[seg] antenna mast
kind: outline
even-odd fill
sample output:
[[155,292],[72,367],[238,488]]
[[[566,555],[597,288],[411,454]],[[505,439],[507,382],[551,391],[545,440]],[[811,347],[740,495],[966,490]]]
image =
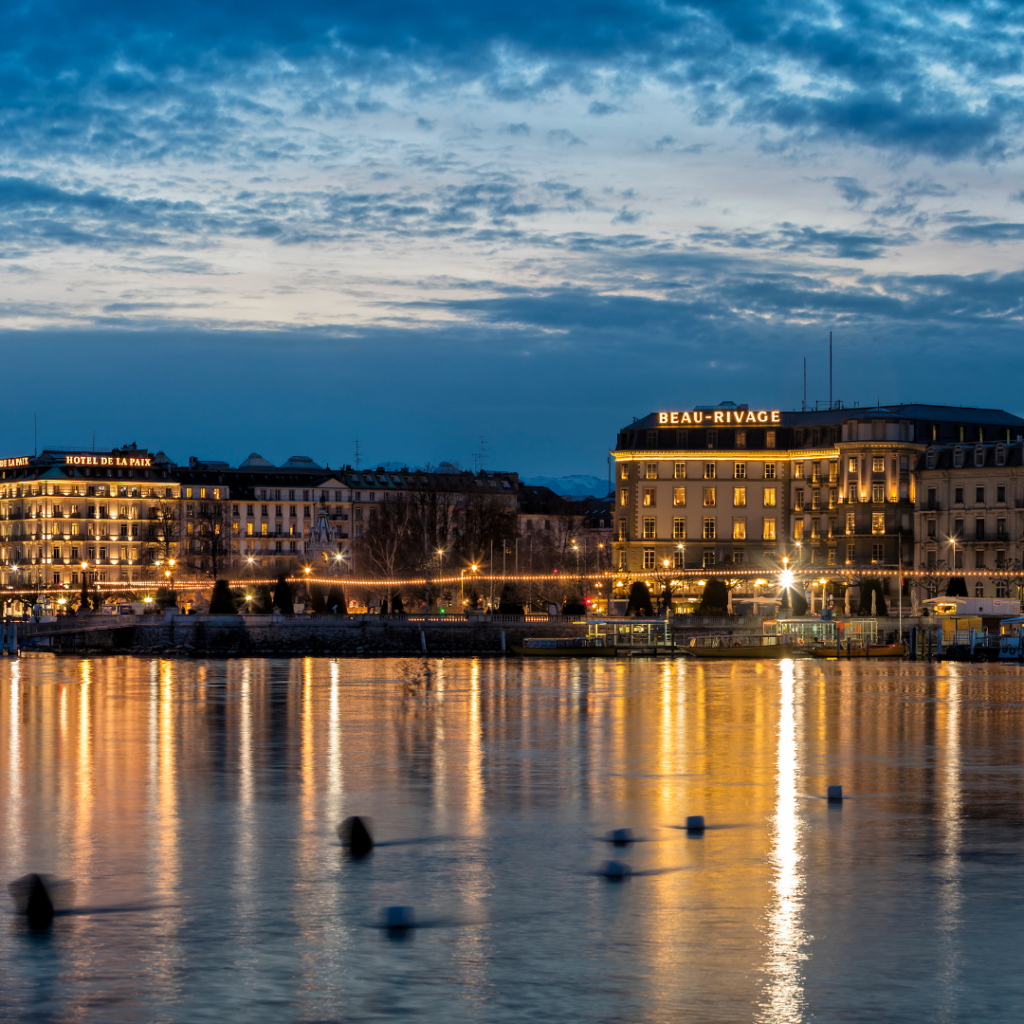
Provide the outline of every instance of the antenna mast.
[[803,359],[803,395],[802,410],[806,412],[807,406],[807,381],[806,360],[806,356]]
[[833,366],[832,343],[832,331],[830,331],[829,352],[829,408],[832,409],[833,405]]
[[360,452],[359,441],[358,436],[355,441],[355,467],[358,472],[360,465]]

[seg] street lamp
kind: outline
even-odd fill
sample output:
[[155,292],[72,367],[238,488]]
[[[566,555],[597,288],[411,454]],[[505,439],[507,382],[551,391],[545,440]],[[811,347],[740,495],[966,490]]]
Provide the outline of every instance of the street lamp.
[[[464,577],[466,570],[465,568],[460,571],[460,611],[464,612],[464,605],[465,601],[464,594]],[[470,571],[474,573],[477,572],[478,568],[477,564],[471,564]]]

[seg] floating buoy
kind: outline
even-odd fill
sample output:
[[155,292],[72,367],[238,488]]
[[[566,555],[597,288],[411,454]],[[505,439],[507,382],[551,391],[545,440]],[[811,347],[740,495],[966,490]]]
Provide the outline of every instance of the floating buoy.
[[338,834],[343,846],[347,848],[352,857],[358,859],[365,857],[373,850],[374,845],[369,820],[358,816],[354,816],[345,819],[338,828]]
[[843,790],[841,785],[831,785],[827,787],[827,798],[830,803],[842,803],[843,799]]
[[31,873],[11,883],[8,888],[19,910],[26,918],[30,927],[36,930],[46,930],[51,926],[55,913],[53,904],[44,880],[37,874]]
[[606,878],[613,881],[618,881],[623,880],[631,876],[633,872],[630,865],[619,861],[611,860],[604,863],[601,873]]
[[703,833],[705,830],[705,820],[703,816],[699,815],[687,816],[686,823],[686,830],[691,833]]
[[384,909],[383,916],[384,926],[389,929],[402,930],[414,928],[416,924],[414,910],[411,906],[392,906]]
[[619,828],[612,831],[609,836],[609,840],[616,846],[624,846],[634,842],[634,836],[630,828]]

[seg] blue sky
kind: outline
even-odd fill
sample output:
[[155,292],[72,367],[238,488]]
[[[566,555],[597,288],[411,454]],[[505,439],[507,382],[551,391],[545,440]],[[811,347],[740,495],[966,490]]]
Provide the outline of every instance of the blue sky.
[[236,462],[255,449],[276,462],[300,452],[335,464],[353,461],[356,437],[368,462],[471,462],[485,435],[488,466],[531,474],[604,473],[605,454],[619,425],[654,409],[723,400],[799,408],[805,355],[810,400],[827,398],[827,332],[836,335],[835,395],[848,402],[932,401],[1003,406],[1021,414],[1024,174],[1021,157],[1024,7],[1012,3],[626,2],[420,3],[25,2],[0,9],[0,324],[8,384],[2,454],[30,452],[35,412],[42,444],[142,444]]

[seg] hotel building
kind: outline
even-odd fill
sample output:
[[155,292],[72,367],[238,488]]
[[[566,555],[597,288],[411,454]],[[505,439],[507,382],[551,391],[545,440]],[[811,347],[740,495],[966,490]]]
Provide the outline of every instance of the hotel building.
[[666,568],[780,567],[783,556],[802,566],[894,566],[913,557],[921,457],[930,445],[1008,442],[1024,433],[1024,419],[998,410],[918,405],[840,408],[790,412],[723,403],[719,406],[651,413],[620,430],[614,450],[616,492],[614,558],[616,568],[626,574]]

